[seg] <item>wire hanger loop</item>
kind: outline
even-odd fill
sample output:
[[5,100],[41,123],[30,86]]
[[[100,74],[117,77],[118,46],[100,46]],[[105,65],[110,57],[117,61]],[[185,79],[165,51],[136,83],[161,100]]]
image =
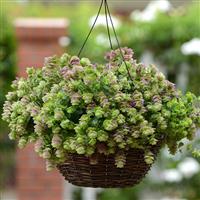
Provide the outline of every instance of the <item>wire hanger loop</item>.
[[132,78],[125,59],[121,48],[120,45],[120,43],[115,29],[111,14],[107,1],[108,0],[102,0],[98,11],[96,17],[92,26],[79,52],[78,54],[79,58],[81,54],[91,34],[95,26],[98,19],[103,6],[104,5],[105,12],[106,24],[107,30],[110,46],[111,49],[113,50],[112,38],[111,37],[109,25],[109,21],[110,21],[112,28],[117,44],[118,48],[120,52],[121,57],[126,67],[126,69],[128,73],[129,78],[132,80]]

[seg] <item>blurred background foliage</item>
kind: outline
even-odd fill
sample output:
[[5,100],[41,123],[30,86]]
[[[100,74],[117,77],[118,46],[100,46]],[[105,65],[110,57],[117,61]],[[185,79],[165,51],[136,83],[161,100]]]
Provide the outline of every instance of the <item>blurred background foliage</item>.
[[186,63],[190,66],[189,75],[189,79],[188,90],[194,92],[198,95],[200,95],[199,79],[200,75],[200,60],[198,55],[184,55],[181,51],[181,46],[186,42],[190,41],[191,39],[200,37],[200,7],[198,3],[196,5],[195,3],[187,7],[177,9],[169,13],[161,13],[157,15],[156,19],[150,22],[136,22],[134,26],[129,25],[124,28],[122,28],[122,32],[126,34],[121,36],[129,39],[124,42],[122,37],[122,45],[130,44],[128,45],[135,49],[136,57],[141,57],[145,50],[150,50],[153,54],[156,60],[165,65],[168,69],[169,77],[168,77],[171,81],[176,82],[176,76],[180,71],[181,64]]
[[[200,96],[200,59],[199,55],[185,55],[180,51],[183,44],[195,38],[200,38],[200,5],[198,1],[179,8],[173,9],[169,12],[163,13],[161,12],[157,14],[155,19],[151,21],[139,21],[131,19],[129,13],[126,15],[120,15],[113,10],[113,14],[119,21],[119,25],[116,29],[120,42],[121,46],[127,46],[133,49],[135,53],[135,58],[141,61],[145,52],[151,52],[155,62],[163,66],[167,72],[167,78],[176,83],[181,72],[183,64],[187,64],[189,68],[187,72],[188,83],[186,89],[191,91]],[[2,110],[2,104],[5,98],[5,94],[8,90],[11,82],[14,78],[16,70],[16,58],[15,54],[16,48],[16,43],[15,36],[13,31],[12,22],[16,17],[63,17],[69,19],[70,23],[67,37],[69,37],[70,44],[65,49],[72,54],[77,54],[90,28],[90,23],[91,17],[95,15],[97,11],[97,5],[93,4],[87,4],[83,2],[75,5],[44,4],[36,3],[27,3],[21,4],[13,2],[11,3],[7,2],[5,5],[5,14],[0,16],[3,33],[0,37],[0,113]],[[193,172],[191,176],[181,176],[178,170],[178,166],[187,158],[191,158],[191,155],[185,153],[183,156],[177,155],[172,159],[164,149],[161,153],[150,175],[140,184],[133,188],[123,189],[110,189],[99,192],[98,196],[98,200],[108,200],[113,199],[120,200],[145,199],[145,197],[141,197],[144,193],[149,194],[153,192],[155,196],[159,192],[162,196],[175,197],[181,199],[196,200],[200,199],[200,171]],[[110,49],[105,24],[96,26],[81,56],[88,56],[95,61],[102,62],[105,52]],[[12,176],[14,166],[13,162],[14,158],[13,150],[14,145],[7,140],[7,129],[0,119],[0,151],[8,154],[0,153],[0,176],[0,180],[9,180],[8,175]],[[161,178],[164,172],[171,172],[174,177],[179,175],[179,179],[169,180]],[[76,191],[74,199],[81,200],[81,189]],[[114,47],[117,47],[113,33],[111,34]],[[193,159],[194,161],[200,162],[199,160]],[[174,172],[166,170],[176,170]]]
[[[16,70],[15,65],[16,67],[16,59],[15,55],[16,45],[15,37],[12,26],[11,25],[8,21],[5,15],[0,15],[0,20],[2,27],[1,26],[0,43],[0,92],[0,112],[2,112],[2,105],[5,99],[5,95],[8,91],[9,90],[11,81],[14,79]],[[2,121],[0,121],[1,127],[1,131],[2,129]]]
[[[16,50],[16,43],[12,25],[11,24],[4,13],[1,13],[0,18],[1,29],[0,40],[0,116],[2,112],[3,101],[4,103],[6,93],[7,93],[10,88],[11,81],[15,78],[16,66],[16,58],[15,54]],[[8,138],[8,130],[6,125],[2,120],[0,117],[0,172],[1,170],[0,176],[0,180],[2,180],[0,183],[0,189],[2,189],[5,184],[1,182],[3,181],[7,183],[8,184],[12,184],[7,182],[13,179],[11,179],[14,166],[14,144]]]

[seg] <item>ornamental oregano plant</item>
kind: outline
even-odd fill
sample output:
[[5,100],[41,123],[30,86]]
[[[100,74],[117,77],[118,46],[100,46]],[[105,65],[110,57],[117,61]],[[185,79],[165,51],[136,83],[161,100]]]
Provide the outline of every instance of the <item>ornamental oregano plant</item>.
[[[10,131],[9,135],[10,139],[16,139],[20,148],[23,148],[27,143],[35,142],[35,151],[42,157],[47,160],[47,171],[66,160],[69,153],[79,154],[89,157],[92,165],[98,163],[97,154],[111,154],[115,157],[116,167],[123,168],[126,162],[125,152],[132,148],[136,148],[144,150],[144,158],[147,164],[152,164],[154,157],[151,151],[152,147],[160,142],[167,145],[172,155],[183,145],[182,139],[186,138],[192,141],[196,130],[200,125],[200,100],[190,92],[185,95],[176,90],[174,84],[165,79],[164,75],[160,72],[152,65],[147,67],[133,59],[133,50],[124,47],[122,51],[125,62],[123,61],[119,49],[106,54],[107,64],[94,64],[87,58],[81,58],[64,54],[60,57],[54,56],[45,59],[44,67],[41,69],[27,68],[28,78],[17,78],[12,85],[13,91],[6,95],[7,100],[4,105],[3,119],[9,123]],[[194,149],[194,155],[200,156],[199,150]]]

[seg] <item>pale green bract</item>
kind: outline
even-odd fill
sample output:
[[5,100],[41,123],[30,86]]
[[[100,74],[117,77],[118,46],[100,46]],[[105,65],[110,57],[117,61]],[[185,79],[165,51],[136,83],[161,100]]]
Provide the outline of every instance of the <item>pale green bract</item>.
[[[107,155],[111,154],[115,157],[116,167],[123,168],[126,162],[125,152],[133,148],[143,149],[145,153],[144,158],[147,163],[151,164],[154,159],[151,149],[160,142],[167,145],[173,154],[180,148],[181,140],[185,138],[192,140],[196,130],[200,125],[200,118],[199,99],[190,93],[184,95],[177,91],[172,83],[166,80],[163,74],[158,71],[157,68],[151,65],[147,67],[133,59],[133,50],[124,47],[122,50],[126,64],[124,63],[119,50],[112,51],[106,54],[107,64],[92,64],[88,58],[80,58],[66,54],[60,57],[54,56],[45,59],[44,67],[41,69],[27,68],[28,78],[19,78],[14,81],[12,85],[13,91],[6,96],[7,100],[4,105],[3,119],[9,123],[10,131],[9,138],[18,140],[20,149],[24,147],[30,142],[35,142],[35,151],[47,161],[47,169],[49,170],[66,160],[69,153],[75,153],[90,157],[91,163],[95,165],[98,161],[96,154],[103,154]],[[199,156],[199,151],[195,148],[194,155]],[[130,76],[128,74],[127,68],[128,68]]]

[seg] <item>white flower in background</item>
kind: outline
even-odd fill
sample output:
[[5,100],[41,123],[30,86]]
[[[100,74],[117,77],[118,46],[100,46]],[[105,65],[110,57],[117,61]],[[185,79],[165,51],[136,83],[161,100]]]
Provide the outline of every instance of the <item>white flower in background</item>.
[[195,38],[193,39],[188,42],[184,43],[181,47],[181,52],[185,55],[189,55],[196,54],[200,56],[200,38]]
[[104,34],[101,34],[97,35],[96,39],[96,43],[99,45],[106,47],[108,47],[109,43],[107,38]]
[[141,21],[151,21],[155,19],[157,12],[168,12],[172,7],[171,3],[167,0],[153,0],[155,1],[151,1],[143,11],[136,10],[132,12],[130,17],[131,17],[132,20]]
[[167,182],[180,182],[182,179],[182,175],[178,170],[174,169],[167,169],[166,171],[165,169],[162,173],[162,179]]
[[[99,15],[98,19],[97,19],[95,27],[96,26],[105,26],[105,27],[107,26],[106,21],[106,16],[104,15]],[[113,16],[111,16],[112,18],[113,24],[116,29],[120,27],[121,23],[120,20]],[[93,27],[92,26],[95,20],[96,16],[92,16],[89,20],[89,26]],[[108,17],[108,24],[110,28],[112,28],[112,24],[111,24],[109,16]]]
[[63,36],[64,37],[60,37],[58,40],[59,45],[63,47],[65,47],[69,45],[70,43],[71,42],[69,37]]
[[[96,43],[101,46],[108,47],[110,47],[109,39],[107,35],[103,34],[98,34],[96,38]],[[111,37],[111,39],[113,46],[116,46],[117,44],[115,37]],[[118,40],[120,41],[119,37]]]
[[154,13],[150,12],[145,10],[141,12],[142,11],[136,10],[131,13],[131,18],[132,20],[141,21],[152,21],[154,18]]
[[155,0],[153,1],[152,1],[148,4],[147,9],[154,11],[158,11],[165,12],[169,11],[172,7],[171,3],[167,0]]
[[[177,151],[175,155],[171,155],[168,148],[166,148],[168,147],[164,148],[162,152],[163,156],[171,160],[175,161],[179,161],[181,159],[182,155],[183,152],[184,153],[185,152],[184,150],[181,154],[181,152],[178,151],[178,153]],[[184,145],[185,143],[183,139],[182,142],[184,142]]]
[[184,161],[183,160],[180,164],[179,162],[178,169],[184,176],[184,177],[188,178],[192,177],[192,176],[200,171],[200,166],[198,162],[193,158],[185,158]]

